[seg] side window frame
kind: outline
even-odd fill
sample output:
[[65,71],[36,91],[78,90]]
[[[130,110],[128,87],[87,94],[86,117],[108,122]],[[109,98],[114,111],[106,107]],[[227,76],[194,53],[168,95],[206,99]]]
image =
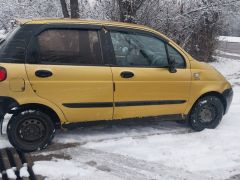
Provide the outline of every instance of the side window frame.
[[[112,60],[110,65],[113,67],[126,67],[143,68],[162,68],[164,67],[152,66],[123,66],[117,65],[116,58],[114,50],[113,41],[112,43],[110,32],[126,32],[124,33],[128,32],[134,34],[138,34],[147,36],[156,38],[161,41],[165,44],[165,48],[168,60],[168,65],[169,63],[170,56],[169,55],[167,46],[169,45],[170,46],[180,54],[184,61],[185,66],[183,67],[185,68],[176,68],[179,69],[186,69],[187,67],[187,63],[185,57],[175,48],[170,44],[168,40],[153,33],[142,30],[132,29],[128,28],[116,27],[104,27],[107,31],[107,38],[110,39],[111,47],[111,51],[114,53],[111,53]],[[107,53],[105,52],[103,51],[103,53]]]
[[187,65],[185,57],[175,48],[170,44],[168,43],[166,43],[165,46],[167,52],[168,60],[169,62],[170,58],[168,47],[169,46],[175,50],[182,58],[184,62],[184,67],[178,68],[180,67],[176,67],[176,69],[186,69],[187,67]]
[[[101,30],[101,26],[97,25],[77,25],[59,24],[55,24],[51,25],[45,25],[41,26],[38,30],[34,35],[31,40],[27,49],[26,62],[26,64],[51,65],[56,65],[75,66],[104,66],[103,55],[100,31]],[[99,59],[98,60],[99,63],[98,64],[94,64],[68,63],[50,63],[52,62],[46,63],[46,62],[42,64],[40,61],[40,59],[38,39],[37,39],[39,35],[48,30],[79,30],[79,31],[83,30],[96,31],[97,33],[99,43],[100,55]]]
[[108,66],[112,66],[116,63],[115,54],[111,38],[110,33],[110,31],[109,31],[104,27],[103,26],[100,32],[101,46],[103,61],[104,65]]
[[[166,42],[167,44],[166,40],[152,33],[143,31],[141,30],[137,30],[125,28],[116,28],[118,27],[114,28],[112,27],[108,29],[109,33],[109,38],[111,39],[111,43],[113,51],[113,59],[112,57],[113,61],[111,62],[113,62],[112,66],[117,67],[126,67],[143,68],[162,68],[164,67],[156,66],[125,66],[117,65],[117,64],[114,48],[110,33],[111,32],[127,33],[135,35],[140,35],[148,37],[152,37],[157,39],[163,42],[165,46],[165,49],[167,57],[168,59],[168,55],[166,47]],[[169,61],[168,62],[169,64]]]

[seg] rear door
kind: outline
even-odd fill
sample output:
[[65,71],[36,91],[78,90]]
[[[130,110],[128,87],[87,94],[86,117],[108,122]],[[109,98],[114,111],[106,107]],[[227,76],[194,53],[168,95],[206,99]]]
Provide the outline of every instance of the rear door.
[[[159,37],[143,31],[137,31],[125,29],[117,30],[117,28],[113,29],[109,28],[114,51],[114,55],[113,59],[114,65],[112,66],[113,78],[115,85],[114,99],[115,103],[114,116],[115,119],[165,115],[178,115],[183,114],[186,107],[190,92],[191,76],[188,62],[184,54],[180,54],[175,48]],[[169,64],[169,58],[174,58],[176,62],[177,73],[171,73],[168,68]]]
[[31,42],[27,59],[26,70],[33,89],[36,93],[39,96],[50,101],[60,107],[69,122],[91,121],[98,120],[111,120],[113,115],[113,88],[112,75],[110,67],[104,65],[101,50],[99,32],[100,27],[94,27],[88,26],[88,28],[68,25],[66,28],[63,26],[47,26],[42,28],[34,37]]

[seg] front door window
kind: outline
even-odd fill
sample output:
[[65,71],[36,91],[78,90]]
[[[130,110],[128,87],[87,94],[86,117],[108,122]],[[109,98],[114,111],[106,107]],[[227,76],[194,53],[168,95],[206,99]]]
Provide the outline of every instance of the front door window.
[[164,42],[157,38],[140,34],[127,33],[121,32],[111,32],[111,38],[112,40],[115,53],[116,63],[118,66],[143,67],[167,67],[168,65],[168,60]]

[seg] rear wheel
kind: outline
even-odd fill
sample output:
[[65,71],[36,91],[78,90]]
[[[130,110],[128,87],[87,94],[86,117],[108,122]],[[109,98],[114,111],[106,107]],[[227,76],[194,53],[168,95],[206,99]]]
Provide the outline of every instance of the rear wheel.
[[54,124],[51,119],[47,114],[40,111],[30,110],[29,110],[17,114],[12,116],[12,117],[9,122],[7,129],[7,133],[10,143],[18,150],[25,152],[30,152],[43,149],[46,148],[53,138],[55,133],[55,128]]
[[189,123],[192,128],[193,129],[197,131],[201,131],[206,128],[213,129],[217,127],[222,119],[224,112],[224,107],[221,101],[218,97],[214,96],[206,96],[204,97],[199,99],[193,107],[189,116]]

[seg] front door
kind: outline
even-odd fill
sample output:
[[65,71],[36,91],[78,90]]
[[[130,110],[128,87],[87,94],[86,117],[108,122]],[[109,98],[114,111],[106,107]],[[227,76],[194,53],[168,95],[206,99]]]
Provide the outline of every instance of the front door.
[[[115,102],[114,115],[114,119],[153,116],[183,114],[186,107],[190,91],[191,75],[188,63],[186,58],[170,45],[157,37],[152,35],[146,34],[143,32],[128,32],[127,30],[119,31],[114,30],[109,33],[110,34],[115,54],[114,57],[115,64],[112,68],[113,76],[113,80],[115,84],[114,100]],[[177,71],[176,73],[169,72],[168,66],[168,61],[170,58],[175,59]]]
[[77,29],[75,25],[74,28],[69,27],[65,29],[52,28],[46,29],[38,35],[32,41],[32,47],[30,44],[30,55],[26,67],[27,73],[33,89],[37,95],[54,103],[62,110],[69,122],[89,121],[100,120],[111,120],[113,115],[113,96],[112,73],[110,67],[104,66],[103,65],[102,55],[100,47],[99,34],[98,30]]

